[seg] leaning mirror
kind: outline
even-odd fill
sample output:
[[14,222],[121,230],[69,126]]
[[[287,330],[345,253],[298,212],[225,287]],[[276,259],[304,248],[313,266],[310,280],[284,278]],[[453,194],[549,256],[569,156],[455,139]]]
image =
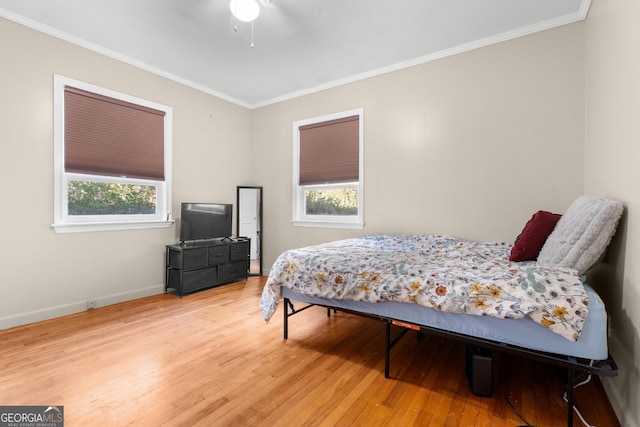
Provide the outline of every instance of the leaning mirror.
[[262,187],[256,186],[237,186],[237,216],[236,220],[237,228],[236,236],[250,238],[250,260],[249,275],[261,275],[262,269],[261,253],[262,239]]

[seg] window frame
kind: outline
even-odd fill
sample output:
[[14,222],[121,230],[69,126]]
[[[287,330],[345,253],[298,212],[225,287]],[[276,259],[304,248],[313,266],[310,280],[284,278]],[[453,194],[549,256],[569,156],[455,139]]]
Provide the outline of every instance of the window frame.
[[[171,186],[172,111],[171,107],[59,75],[54,74],[54,220],[52,227],[56,233],[82,232],[158,228],[166,228],[173,224],[171,211],[172,201]],[[164,181],[74,173],[65,171],[65,151],[64,128],[65,119],[64,96],[65,86],[69,86],[164,112]],[[73,179],[137,185],[150,185],[156,187],[156,214],[106,215],[68,215],[68,182]]]
[[[293,226],[351,229],[364,229],[364,223],[364,108],[354,109],[293,122],[293,171],[292,218],[291,222]],[[358,181],[349,183],[329,184],[300,185],[300,127],[358,115],[359,139],[358,154],[359,170]],[[305,210],[305,191],[319,189],[334,189],[337,188],[358,188],[358,215],[339,216],[333,215],[306,215]]]

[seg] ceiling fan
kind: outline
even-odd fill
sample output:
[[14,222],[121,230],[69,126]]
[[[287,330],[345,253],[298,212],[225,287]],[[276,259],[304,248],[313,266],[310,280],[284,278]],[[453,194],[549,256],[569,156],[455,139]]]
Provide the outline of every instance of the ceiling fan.
[[290,38],[300,31],[308,29],[310,25],[320,17],[324,8],[323,4],[327,1],[340,1],[338,0],[324,0],[320,1],[312,0],[248,0],[248,2],[253,3],[250,7],[258,9],[258,15],[251,20],[251,16],[242,20],[235,16],[234,12],[241,9],[241,7],[247,0],[237,0],[233,2],[229,0],[181,0],[178,5],[179,12],[190,21],[196,24],[198,31],[219,32],[222,28],[231,33],[239,33],[244,31],[242,27],[250,23],[252,34],[254,22],[256,33],[263,37],[267,36],[270,41]]
[[[254,48],[253,25],[254,21],[260,16],[260,6],[278,11],[281,15],[290,15],[292,11],[287,9],[292,9],[295,4],[300,2],[293,2],[289,1],[290,4],[286,7],[283,7],[285,0],[276,1],[275,3],[271,0],[229,0],[229,8],[233,17],[244,23],[251,23],[252,28],[251,29],[251,47]],[[294,12],[298,19],[300,18],[300,11],[297,13]],[[236,24],[234,24],[234,31],[237,32],[238,28]]]

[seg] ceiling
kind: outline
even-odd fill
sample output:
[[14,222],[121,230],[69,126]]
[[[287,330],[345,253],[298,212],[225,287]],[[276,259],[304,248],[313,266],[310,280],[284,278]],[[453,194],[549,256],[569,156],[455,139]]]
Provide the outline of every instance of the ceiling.
[[0,0],[0,17],[4,17],[249,108],[254,108],[450,55],[585,19],[591,0],[259,0],[261,11],[253,26],[254,48],[251,47],[252,25],[238,21],[230,15],[229,0]]

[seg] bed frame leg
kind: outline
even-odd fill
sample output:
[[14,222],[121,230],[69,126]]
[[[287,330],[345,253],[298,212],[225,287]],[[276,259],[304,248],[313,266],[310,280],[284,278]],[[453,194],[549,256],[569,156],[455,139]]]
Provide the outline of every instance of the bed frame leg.
[[385,322],[386,326],[386,330],[385,353],[385,365],[384,372],[385,378],[390,378],[390,359],[391,337],[391,322]]
[[283,304],[284,306],[284,311],[283,309],[284,315],[284,325],[283,330],[284,340],[288,339],[288,325],[289,311],[288,313],[290,303],[288,298],[284,298]]
[[573,427],[573,419],[574,397],[574,389],[575,373],[573,367],[568,367],[567,390],[567,398],[568,412],[568,416],[567,427]]

